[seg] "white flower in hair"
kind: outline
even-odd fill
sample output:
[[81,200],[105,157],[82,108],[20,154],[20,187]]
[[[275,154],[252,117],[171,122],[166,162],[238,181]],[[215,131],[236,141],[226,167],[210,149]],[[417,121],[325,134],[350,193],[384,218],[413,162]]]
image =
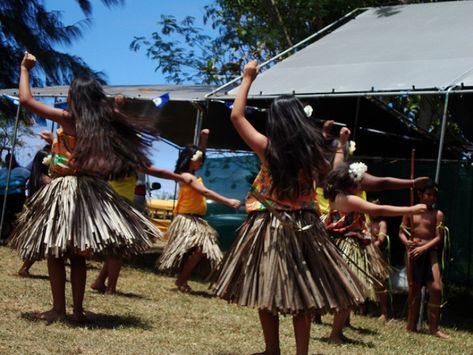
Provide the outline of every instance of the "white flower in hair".
[[313,109],[311,105],[307,105],[304,107],[304,111],[307,117],[311,117],[313,112]]
[[199,150],[197,150],[194,154],[191,159],[191,161],[197,161],[203,157],[203,152]]
[[49,155],[44,158],[43,157],[42,163],[43,165],[48,166],[51,164],[52,159],[52,155],[51,154]]
[[351,140],[349,141],[348,152],[350,156],[353,155],[356,149],[356,145],[355,141]]
[[361,180],[364,174],[367,170],[367,166],[364,163],[360,162],[357,162],[350,164],[348,172],[349,172],[350,178],[356,182],[362,181]]

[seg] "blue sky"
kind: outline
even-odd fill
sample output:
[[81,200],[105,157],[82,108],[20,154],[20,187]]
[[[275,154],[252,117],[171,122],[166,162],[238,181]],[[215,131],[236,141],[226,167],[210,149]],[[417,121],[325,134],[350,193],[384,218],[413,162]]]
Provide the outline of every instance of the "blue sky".
[[[205,5],[211,4],[211,0],[178,0],[174,1],[140,0],[126,0],[125,5],[107,8],[99,0],[93,0],[92,25],[83,29],[83,37],[75,42],[70,46],[57,49],[79,56],[95,70],[105,72],[109,85],[158,84],[166,83],[160,72],[155,71],[156,63],[147,58],[144,51],[134,52],[128,48],[134,36],[148,36],[158,29],[157,22],[162,14],[174,15],[178,19],[188,16],[194,16],[201,23]],[[65,25],[73,24],[84,19],[84,15],[75,1],[69,0],[45,0],[46,9],[60,11],[62,20]],[[152,155],[153,165],[173,170],[177,155],[177,150],[162,142],[153,146]],[[35,140],[31,150],[21,155],[21,162],[25,164],[27,160],[32,158],[36,149],[42,146],[42,142]],[[158,180],[163,186],[162,191],[174,192],[174,183],[166,180]],[[36,127],[38,131],[41,127]]]

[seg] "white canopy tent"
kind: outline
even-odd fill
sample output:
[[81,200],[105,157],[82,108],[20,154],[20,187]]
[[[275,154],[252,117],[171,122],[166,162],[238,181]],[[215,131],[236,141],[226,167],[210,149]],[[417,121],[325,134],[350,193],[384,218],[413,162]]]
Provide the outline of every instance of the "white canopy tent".
[[[438,179],[445,132],[449,94],[473,92],[473,42],[470,37],[473,32],[473,1],[454,1],[394,6],[356,10],[346,16],[343,20],[329,26],[284,52],[297,51],[296,53],[281,61],[259,75],[252,86],[249,95],[250,100],[269,99],[284,94],[293,94],[302,98],[333,96],[353,96],[445,94],[444,111],[437,163],[436,179]],[[234,80],[208,94],[209,99],[233,99],[238,89],[224,91],[238,80]],[[309,39],[324,36],[305,48],[300,49]],[[281,57],[281,54],[262,64],[271,64]]]

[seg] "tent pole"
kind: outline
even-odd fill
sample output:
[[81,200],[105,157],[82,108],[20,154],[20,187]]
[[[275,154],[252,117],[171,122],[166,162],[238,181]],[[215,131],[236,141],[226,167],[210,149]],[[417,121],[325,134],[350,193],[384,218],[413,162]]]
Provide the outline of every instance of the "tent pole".
[[194,103],[194,107],[195,107],[197,111],[196,118],[194,133],[194,137],[193,142],[194,145],[199,145],[201,126],[202,128],[203,112],[202,108],[198,104]]
[[355,117],[354,122],[352,138],[355,142],[356,140],[356,136],[357,134],[359,117],[360,103],[361,97],[359,96],[357,97],[356,106]]
[[4,220],[6,209],[7,199],[9,188],[9,187],[12,165],[13,158],[15,149],[17,133],[19,120],[20,108],[20,104],[18,104],[13,134],[12,141],[11,152],[7,175],[6,183],[2,208],[0,223],[0,239],[3,231]]
[[449,96],[450,92],[454,87],[455,86],[451,86],[447,91],[445,95],[444,107],[442,119],[440,137],[438,154],[436,168],[435,176],[435,180],[438,184],[439,180],[439,176],[440,172],[441,161],[444,145],[445,134],[446,126],[448,111]]

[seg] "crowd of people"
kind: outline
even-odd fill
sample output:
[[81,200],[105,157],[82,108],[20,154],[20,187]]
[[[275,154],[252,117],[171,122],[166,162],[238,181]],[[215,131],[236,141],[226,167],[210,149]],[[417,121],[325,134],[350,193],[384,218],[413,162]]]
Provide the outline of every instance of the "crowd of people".
[[[242,81],[231,112],[231,120],[236,131],[261,161],[261,167],[245,200],[247,218],[239,229],[231,250],[224,256],[218,245],[218,234],[204,218],[207,198],[234,208],[240,208],[240,201],[226,197],[207,188],[196,174],[204,162],[209,130],[202,129],[199,146],[190,145],[181,150],[174,172],[151,166],[146,150],[158,135],[151,120],[127,116],[121,109],[122,97],[109,101],[97,80],[77,77],[71,84],[67,100],[69,109],[52,108],[32,98],[29,83],[29,72],[36,62],[32,54],[26,53],[21,64],[20,87],[20,102],[27,110],[56,122],[61,127],[49,146],[38,152],[30,177],[28,200],[21,200],[16,226],[10,234],[9,245],[17,250],[25,262],[18,274],[26,277],[33,262],[46,258],[53,301],[52,310],[35,314],[37,318],[50,322],[66,319],[65,286],[65,258],[70,259],[73,309],[70,319],[76,322],[84,321],[83,299],[86,282],[86,257],[102,255],[106,262],[91,287],[107,294],[114,294],[123,259],[144,252],[162,235],[132,203],[138,172],[178,181],[180,189],[174,218],[168,230],[168,242],[156,264],[159,269],[177,275],[175,283],[179,292],[193,292],[188,283],[193,270],[205,258],[211,265],[211,289],[216,296],[238,305],[256,308],[261,322],[266,354],[279,354],[279,314],[292,316],[297,354],[308,354],[311,324],[327,313],[335,314],[329,340],[336,345],[347,342],[342,330],[349,322],[350,313],[369,299],[380,303],[382,321],[388,320],[387,281],[393,270],[381,248],[388,237],[385,216],[403,216],[399,237],[406,248],[409,289],[407,331],[415,332],[420,302],[420,288],[427,285],[430,333],[438,337],[448,337],[439,329],[441,281],[438,253],[443,237],[443,213],[435,208],[438,186],[425,177],[410,180],[369,175],[366,164],[350,161],[349,130],[344,127],[335,141],[330,139],[330,121],[321,129],[314,120],[308,118],[303,105],[296,97],[288,95],[275,98],[267,112],[266,132],[262,133],[255,129],[245,116],[247,95],[259,69],[255,60],[244,66]],[[417,188],[419,203],[411,206],[392,206],[366,200],[366,191]]]

